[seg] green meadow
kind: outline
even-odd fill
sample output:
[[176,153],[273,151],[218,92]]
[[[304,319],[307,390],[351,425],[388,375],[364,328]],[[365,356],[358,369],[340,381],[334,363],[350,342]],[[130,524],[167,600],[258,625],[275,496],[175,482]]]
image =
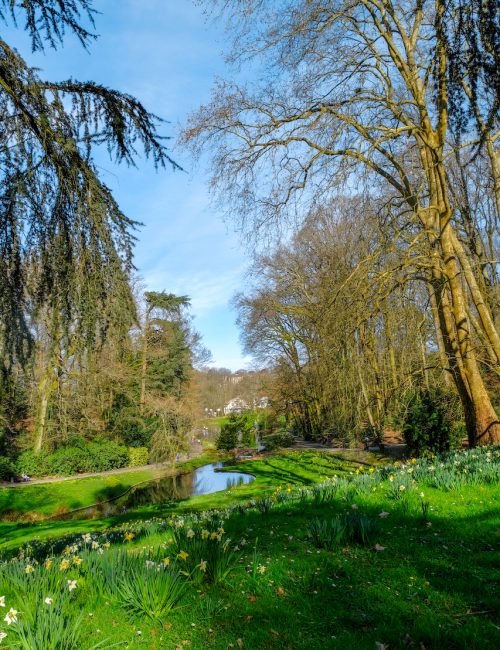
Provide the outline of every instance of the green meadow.
[[0,567],[0,596],[6,596],[2,619],[14,610],[16,621],[0,623],[8,648],[82,648],[111,647],[159,649],[166,648],[305,648],[494,648],[499,642],[499,533],[500,526],[499,451],[495,449],[454,454],[445,460],[425,460],[386,466],[377,458],[365,457],[361,463],[322,452],[286,453],[237,465],[258,477],[252,484],[168,505],[145,508],[113,520],[45,522],[24,529],[16,542],[25,546],[14,551],[14,536],[2,544],[5,562]]

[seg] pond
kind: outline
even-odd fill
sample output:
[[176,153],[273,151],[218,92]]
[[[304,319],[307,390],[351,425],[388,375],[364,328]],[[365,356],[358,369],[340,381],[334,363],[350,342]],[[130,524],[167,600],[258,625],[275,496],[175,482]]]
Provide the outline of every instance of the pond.
[[230,471],[221,471],[225,465],[221,462],[202,466],[191,472],[182,475],[165,477],[143,483],[131,488],[124,494],[102,503],[58,516],[57,519],[66,518],[99,517],[120,514],[139,506],[152,505],[181,500],[194,496],[204,495],[226,490],[238,485],[247,484],[255,480],[254,476],[240,472]]

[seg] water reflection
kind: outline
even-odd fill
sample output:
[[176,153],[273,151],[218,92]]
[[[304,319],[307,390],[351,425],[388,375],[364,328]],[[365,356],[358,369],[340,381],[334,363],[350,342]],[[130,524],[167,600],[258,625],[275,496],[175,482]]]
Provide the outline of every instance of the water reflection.
[[193,471],[183,475],[158,479],[133,488],[124,495],[112,501],[95,505],[60,517],[65,518],[100,517],[123,513],[130,509],[140,506],[160,504],[184,499],[194,496],[208,494],[229,489],[235,486],[249,483],[255,480],[254,476],[237,472],[215,471],[224,467],[221,462],[203,466]]

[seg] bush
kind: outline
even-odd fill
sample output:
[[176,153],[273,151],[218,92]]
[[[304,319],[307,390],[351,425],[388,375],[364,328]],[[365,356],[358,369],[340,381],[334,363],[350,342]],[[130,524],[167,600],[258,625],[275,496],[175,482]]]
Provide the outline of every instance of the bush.
[[412,455],[420,455],[440,453],[455,449],[461,445],[462,431],[460,427],[454,425],[455,398],[438,388],[430,390],[422,388],[414,394],[409,402],[403,424],[403,435],[408,448],[408,453]]
[[123,445],[110,441],[99,443],[92,443],[88,445],[86,449],[87,455],[87,460],[83,471],[92,472],[99,472],[126,467],[129,461],[129,456],[128,449]]
[[15,464],[18,474],[25,473],[31,476],[57,475],[64,476],[88,472],[100,472],[128,466],[129,454],[126,447],[115,442],[109,441],[89,443],[84,446],[68,446],[62,447],[50,454],[43,452],[36,454],[32,451],[27,451],[20,455]]
[[48,455],[44,452],[36,453],[31,450],[29,450],[22,453],[17,459],[15,464],[18,474],[22,474],[24,473],[30,476],[43,476],[47,474],[47,459]]
[[88,471],[88,455],[85,450],[77,447],[64,447],[47,456],[46,465],[46,472],[50,475],[70,475]]
[[289,447],[293,445],[295,441],[293,435],[289,432],[285,430],[281,430],[269,435],[262,437],[262,444],[269,450],[273,450],[282,447]]
[[219,450],[230,451],[238,446],[238,434],[237,430],[231,428],[226,426],[226,424],[222,424],[221,431],[216,441],[216,448]]
[[0,456],[0,480],[8,481],[16,476],[15,468],[12,462],[7,458],[3,456]]
[[148,464],[149,460],[149,452],[147,448],[143,447],[133,447],[128,449],[128,453],[129,459],[128,465],[131,467],[139,467]]
[[241,445],[246,446],[250,446],[255,444],[254,415],[251,413],[244,413],[239,415],[233,414],[230,415],[227,421],[222,424],[221,431],[216,443],[217,449],[228,451]]

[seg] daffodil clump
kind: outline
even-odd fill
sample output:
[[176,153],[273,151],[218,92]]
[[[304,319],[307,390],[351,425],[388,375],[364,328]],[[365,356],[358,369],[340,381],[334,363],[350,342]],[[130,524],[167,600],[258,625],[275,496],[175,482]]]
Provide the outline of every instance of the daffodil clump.
[[209,521],[196,523],[191,520],[187,524],[183,518],[172,517],[169,521],[172,537],[172,542],[164,547],[168,554],[162,561],[166,562],[175,562],[183,575],[187,576],[196,584],[200,584],[204,581],[218,583],[226,579],[237,560],[236,552],[229,538],[225,537],[225,531],[222,522],[214,526],[213,521]]

